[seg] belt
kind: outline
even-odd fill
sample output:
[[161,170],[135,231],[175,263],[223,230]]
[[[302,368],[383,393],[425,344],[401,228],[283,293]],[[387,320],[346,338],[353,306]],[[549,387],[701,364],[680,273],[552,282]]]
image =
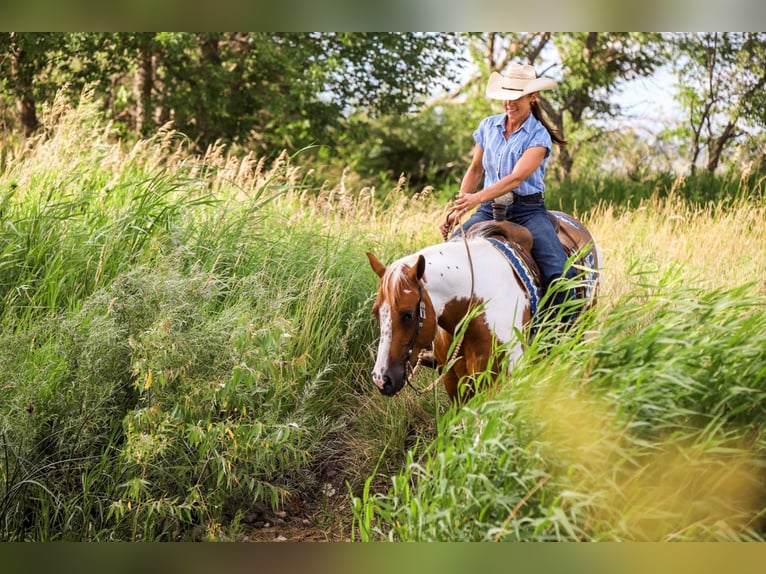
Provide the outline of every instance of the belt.
[[513,203],[534,203],[543,200],[543,193],[539,192],[534,194],[526,195],[520,195],[513,192]]

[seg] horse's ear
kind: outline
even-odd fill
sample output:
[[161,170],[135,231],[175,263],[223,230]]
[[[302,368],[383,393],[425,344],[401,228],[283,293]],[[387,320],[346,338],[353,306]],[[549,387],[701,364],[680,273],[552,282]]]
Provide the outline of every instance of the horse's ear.
[[425,265],[426,261],[423,255],[419,255],[416,265],[416,274],[417,280],[422,279],[425,271]]
[[372,253],[368,252],[366,254],[368,258],[370,265],[372,269],[378,276],[382,278],[386,270],[386,268]]

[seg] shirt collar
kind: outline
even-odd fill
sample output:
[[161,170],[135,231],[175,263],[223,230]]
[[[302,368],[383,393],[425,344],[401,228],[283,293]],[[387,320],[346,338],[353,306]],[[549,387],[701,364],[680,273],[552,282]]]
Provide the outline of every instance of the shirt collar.
[[[527,132],[531,129],[530,127],[533,121],[537,120],[531,112],[523,123],[520,128],[521,129]],[[505,128],[506,114],[504,113],[496,116],[496,121],[495,119],[494,125],[502,130],[506,129]]]

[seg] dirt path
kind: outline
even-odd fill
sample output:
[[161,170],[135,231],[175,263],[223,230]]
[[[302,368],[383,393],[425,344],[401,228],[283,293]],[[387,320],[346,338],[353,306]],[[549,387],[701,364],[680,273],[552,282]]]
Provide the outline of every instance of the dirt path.
[[294,504],[284,510],[273,512],[264,510],[254,512],[243,521],[243,533],[239,540],[243,542],[351,542],[351,518],[347,498],[334,496],[323,503],[315,503],[311,506]]

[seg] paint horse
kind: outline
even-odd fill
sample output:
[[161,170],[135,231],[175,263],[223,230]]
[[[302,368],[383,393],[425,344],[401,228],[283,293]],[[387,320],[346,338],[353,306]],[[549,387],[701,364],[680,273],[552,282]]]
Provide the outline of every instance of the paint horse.
[[[532,237],[527,228],[507,222],[483,222],[472,227],[465,237],[430,246],[385,266],[372,253],[366,253],[372,269],[381,278],[373,311],[380,325],[380,336],[375,365],[372,375],[375,386],[386,396],[394,396],[409,381],[422,351],[431,350],[440,369],[447,393],[454,402],[461,402],[473,395],[471,384],[459,386],[461,379],[486,370],[490,365],[496,373],[500,359],[491,352],[497,345],[507,356],[509,369],[523,352],[523,342],[518,335],[532,319],[540,298],[540,274],[531,255]],[[579,259],[574,262],[586,270],[577,297],[587,298],[586,308],[597,293],[600,253],[592,235],[579,221],[564,213],[550,211],[549,215],[568,256],[577,252]],[[447,356],[461,322],[479,304],[479,309],[461,329],[462,337],[457,358]]]

